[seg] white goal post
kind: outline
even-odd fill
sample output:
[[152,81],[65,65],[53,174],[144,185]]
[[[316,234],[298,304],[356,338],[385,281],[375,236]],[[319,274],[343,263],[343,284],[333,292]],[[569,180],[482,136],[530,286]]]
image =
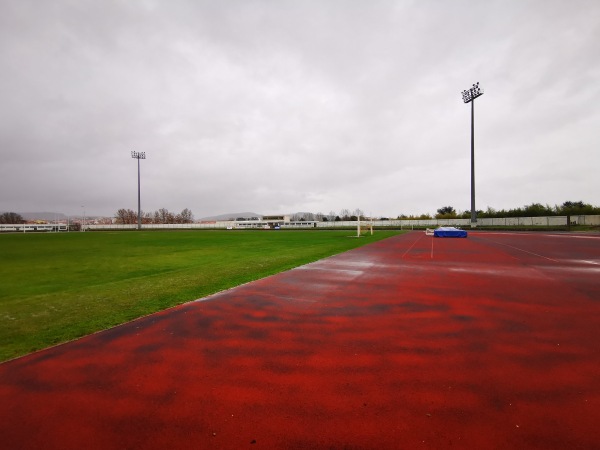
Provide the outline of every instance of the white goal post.
[[370,232],[371,235],[373,235],[373,222],[372,220],[368,221],[361,221],[361,220],[360,216],[358,216],[357,225],[357,237],[360,237],[362,233],[366,233]]

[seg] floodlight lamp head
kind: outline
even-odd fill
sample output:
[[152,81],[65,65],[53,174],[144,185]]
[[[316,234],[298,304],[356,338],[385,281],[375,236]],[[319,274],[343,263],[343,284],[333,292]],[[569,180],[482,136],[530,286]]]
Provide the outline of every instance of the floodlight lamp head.
[[479,87],[479,82],[478,82],[474,84],[473,85],[470,89],[462,91],[462,94],[464,103],[468,103],[472,101],[476,98],[483,94],[483,90]]
[[137,159],[146,159],[145,152],[140,152],[132,151],[131,154],[132,158]]

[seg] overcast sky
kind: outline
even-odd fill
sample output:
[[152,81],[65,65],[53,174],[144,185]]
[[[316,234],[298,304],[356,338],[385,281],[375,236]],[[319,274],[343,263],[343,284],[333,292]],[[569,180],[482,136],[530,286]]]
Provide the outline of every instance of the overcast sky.
[[302,211],[323,212],[359,209],[377,216],[430,213],[447,204],[461,211],[470,209],[470,106],[462,102],[461,91],[478,81],[486,93],[475,101],[476,208],[517,208],[533,202],[554,205],[570,200],[600,205],[600,2],[596,0],[409,1],[297,0],[212,0],[0,0],[0,211],[48,211],[74,214],[112,215],[120,208],[137,209],[137,164],[130,151],[146,152],[147,159],[141,161],[141,194],[143,211],[191,209],[195,217],[245,211],[268,214]]

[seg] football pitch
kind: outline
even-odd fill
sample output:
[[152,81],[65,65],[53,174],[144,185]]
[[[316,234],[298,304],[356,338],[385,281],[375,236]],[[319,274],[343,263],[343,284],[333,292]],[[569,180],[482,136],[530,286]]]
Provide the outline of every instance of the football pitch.
[[0,362],[117,325],[124,322],[254,280],[258,279],[395,235],[399,231],[382,231],[356,239],[349,238],[353,231],[237,231],[174,231],[75,233],[13,234],[0,236],[0,280]]

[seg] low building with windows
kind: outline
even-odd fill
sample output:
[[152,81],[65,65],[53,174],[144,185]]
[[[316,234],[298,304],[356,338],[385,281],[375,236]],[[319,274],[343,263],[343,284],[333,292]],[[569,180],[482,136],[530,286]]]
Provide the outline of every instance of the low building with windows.
[[289,215],[269,215],[261,218],[243,219],[244,220],[238,219],[232,222],[231,228],[242,229],[254,228],[261,229],[273,229],[296,228],[313,228],[317,227],[317,221],[292,221]]

